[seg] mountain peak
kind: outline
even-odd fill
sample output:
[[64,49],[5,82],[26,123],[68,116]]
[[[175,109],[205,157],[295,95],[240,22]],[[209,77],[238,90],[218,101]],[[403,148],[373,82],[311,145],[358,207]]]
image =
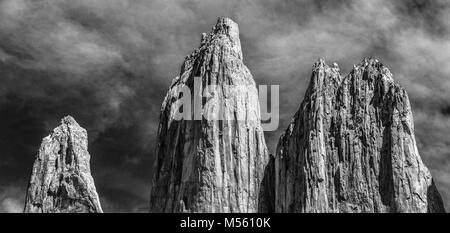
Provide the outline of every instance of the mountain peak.
[[[262,129],[258,93],[252,75],[243,62],[239,36],[238,25],[229,18],[220,18],[209,34],[203,33],[201,46],[186,58],[179,77],[174,80],[163,102],[158,133],[157,155],[150,194],[150,212],[258,212],[266,196],[260,193],[266,165],[270,161]],[[195,95],[200,99],[197,103],[203,111],[195,121],[195,113],[188,112],[187,117],[177,121],[175,114],[181,107],[178,100],[186,94],[181,92],[185,86],[196,92],[188,96]],[[237,87],[236,91],[226,91],[230,85]],[[209,88],[208,84],[216,85],[222,88]]]
[[407,93],[398,84],[393,83],[392,74],[377,59],[367,58],[359,64],[343,79],[333,69],[339,68],[334,64],[332,69],[321,59],[315,63],[309,88],[301,105],[289,127],[281,137],[278,144],[276,159],[277,168],[275,182],[275,208],[277,212],[445,212],[442,201],[429,171],[419,155],[414,134],[413,118]]
[[216,34],[220,34],[222,33],[227,35],[231,38],[235,39],[239,39],[239,29],[238,24],[231,19],[226,17],[224,18],[219,18],[216,24],[213,28],[213,32]]
[[50,135],[44,138],[33,166],[32,173],[28,187],[24,212],[35,213],[57,213],[62,212],[67,213],[102,212],[98,195],[94,183],[90,168],[90,155],[87,149],[87,134],[86,130],[78,125],[74,118],[70,116],[66,116],[61,121],[61,125],[54,129]]
[[239,35],[239,28],[238,24],[229,18],[219,18],[209,33],[202,33],[201,43],[200,47],[187,57],[188,63],[189,64],[191,60],[190,58],[197,56],[197,54],[209,50],[224,46],[228,48],[229,52],[228,55],[242,60],[242,52],[240,40]]
[[61,119],[61,124],[64,125],[73,125],[79,127],[80,127],[76,120],[71,116],[69,115],[66,116]]

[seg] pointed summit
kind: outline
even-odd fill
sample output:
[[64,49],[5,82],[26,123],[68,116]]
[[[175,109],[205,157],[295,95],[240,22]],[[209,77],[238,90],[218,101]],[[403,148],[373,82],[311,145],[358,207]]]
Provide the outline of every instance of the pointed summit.
[[72,125],[76,127],[80,127],[78,123],[76,121],[72,116],[68,115],[61,119],[61,125]]
[[[163,103],[158,134],[157,157],[155,162],[151,188],[150,212],[257,212],[263,195],[260,191],[266,165],[269,159],[261,123],[258,93],[252,76],[242,59],[238,25],[229,18],[220,18],[209,34],[203,33],[200,47],[186,58],[179,77],[174,80]],[[182,107],[183,113],[188,119],[177,120],[175,114],[180,108],[179,101],[186,97],[194,102],[192,106],[200,105],[203,114],[197,115],[194,109],[186,114],[185,112],[191,109],[191,104]],[[211,118],[207,116],[219,116],[219,118]],[[188,88],[190,93],[182,92]],[[218,89],[208,85],[215,85]]]
[[216,25],[214,26],[213,31],[214,34],[223,34],[227,35],[230,39],[235,40],[239,40],[239,29],[238,24],[229,18],[219,18]]
[[227,50],[223,52],[227,52],[226,56],[232,56],[242,60],[242,56],[241,45],[239,35],[239,29],[238,24],[229,18],[219,18],[216,24],[212,28],[211,32],[207,33],[203,33],[202,36],[200,47],[187,57],[187,62],[189,62],[192,58],[197,57],[199,53],[209,48],[213,48],[217,46],[226,46]]
[[85,129],[81,128],[72,116],[66,116],[61,121],[61,125],[54,129],[53,133],[43,139],[40,149],[35,161],[27,193],[24,212],[33,213],[58,213],[62,212],[67,213],[97,213],[102,211],[90,169],[90,156],[87,149],[87,133]]
[[422,161],[417,148],[415,139],[413,118],[407,93],[399,84],[395,83],[389,70],[376,59],[369,58],[362,61],[343,79],[337,71],[336,66],[330,68],[322,59],[314,65],[310,83],[299,109],[288,128],[279,140],[276,156],[275,185],[275,208],[277,212],[444,212],[443,202],[428,169]]

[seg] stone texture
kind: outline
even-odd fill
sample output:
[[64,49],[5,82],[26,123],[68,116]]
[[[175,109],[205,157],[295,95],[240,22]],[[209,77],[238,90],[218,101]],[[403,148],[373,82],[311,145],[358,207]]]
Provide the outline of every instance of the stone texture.
[[429,171],[420,158],[416,145],[412,113],[407,93],[393,79],[389,70],[375,59],[365,59],[344,78],[340,75],[338,64],[328,67],[322,59],[314,65],[311,80],[303,101],[288,128],[280,138],[276,152],[275,171],[275,212],[444,212],[442,200],[435,186]]
[[[260,112],[257,89],[251,73],[243,62],[238,25],[228,18],[221,18],[209,34],[203,33],[200,47],[185,59],[180,76],[174,80],[162,105],[158,135],[157,153],[151,187],[150,204],[150,212],[257,212],[260,204],[260,186],[269,157],[260,121]],[[180,91],[185,87],[190,87],[192,102],[203,105],[203,118],[194,118],[198,113],[193,107],[190,115],[191,119],[176,120],[174,112],[180,111],[178,102],[183,96]],[[220,114],[222,120],[204,117]],[[208,88],[207,85],[217,85],[218,88]],[[197,76],[200,82],[194,83]],[[189,107],[183,106],[183,112]]]
[[54,129],[52,134],[44,138],[34,164],[26,198],[26,202],[24,212],[33,213],[97,213],[102,212],[98,196],[90,170],[90,156],[87,149],[87,133],[85,129],[81,128],[72,117],[68,116],[61,120],[61,125]]

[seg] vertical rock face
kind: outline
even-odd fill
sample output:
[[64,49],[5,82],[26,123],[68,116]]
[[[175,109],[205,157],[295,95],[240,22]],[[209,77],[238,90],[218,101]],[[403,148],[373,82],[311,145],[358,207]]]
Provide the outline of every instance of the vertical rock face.
[[[182,67],[180,76],[174,80],[162,105],[158,136],[157,157],[155,163],[151,189],[150,212],[257,212],[260,201],[260,187],[269,158],[260,121],[260,113],[257,89],[251,74],[243,62],[238,25],[228,18],[221,18],[209,34],[203,34],[200,48],[187,57]],[[180,106],[179,100],[186,97],[193,100],[191,105]],[[185,119],[177,120],[175,114],[182,111]],[[191,91],[189,97],[186,92],[182,92],[186,87]],[[200,106],[204,111],[199,111],[196,107]]]
[[68,116],[63,118],[59,127],[55,128],[52,134],[44,138],[35,161],[27,193],[24,212],[35,213],[95,213],[102,212],[98,196],[90,170],[90,156],[87,149],[87,133],[85,129],[81,128],[72,117]]
[[389,70],[376,60],[366,59],[356,66],[346,78],[341,77],[337,63],[330,67],[321,60],[314,65],[311,80],[303,102],[288,128],[279,140],[275,165],[275,208],[277,212],[444,212],[442,200],[434,184],[430,173],[421,160],[416,145],[411,108],[407,94],[399,85],[395,83]]

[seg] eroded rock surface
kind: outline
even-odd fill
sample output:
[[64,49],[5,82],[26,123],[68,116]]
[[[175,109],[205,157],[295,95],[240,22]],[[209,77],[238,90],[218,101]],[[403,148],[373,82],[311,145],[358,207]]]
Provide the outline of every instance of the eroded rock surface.
[[99,199],[90,170],[90,156],[87,149],[87,133],[85,129],[81,128],[72,117],[68,116],[61,120],[61,125],[54,129],[53,133],[45,138],[43,140],[34,164],[26,198],[26,202],[24,212],[35,213],[102,213]]
[[[157,154],[151,188],[150,212],[257,212],[260,201],[260,186],[269,157],[260,121],[260,112],[257,89],[251,73],[243,62],[238,25],[229,18],[221,18],[209,34],[203,33],[200,48],[187,57],[182,67],[180,76],[174,80],[162,105],[158,137]],[[192,106],[200,104],[203,110],[203,115],[192,107],[186,118],[180,120],[175,116],[175,112],[181,112],[179,101],[188,95],[182,91],[187,86],[192,92],[188,98],[193,100]],[[189,106],[182,106],[182,113],[188,112]],[[214,119],[210,116],[223,117]],[[209,85],[216,85],[216,87],[206,87]]]
[[365,59],[360,64],[355,66],[349,75],[344,78],[340,75],[338,65],[334,63],[331,68],[321,60],[314,65],[311,80],[303,101],[288,128],[279,140],[276,156],[275,168],[275,208],[277,212],[444,212],[443,204],[429,171],[420,158],[416,145],[412,113],[407,93],[393,79],[389,70],[375,59]]

